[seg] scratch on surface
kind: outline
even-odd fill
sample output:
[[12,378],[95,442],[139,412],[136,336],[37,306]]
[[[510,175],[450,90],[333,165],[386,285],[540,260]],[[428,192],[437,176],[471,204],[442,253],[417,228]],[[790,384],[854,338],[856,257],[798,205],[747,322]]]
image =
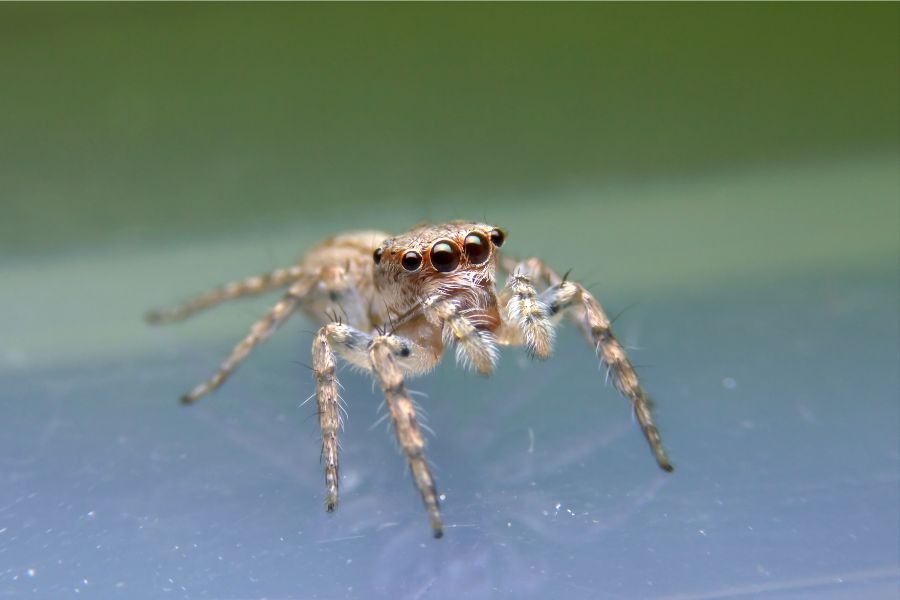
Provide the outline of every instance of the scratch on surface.
[[532,427],[528,427],[529,442],[528,453],[533,455],[534,450],[535,440],[535,436],[534,431]]
[[813,588],[844,584],[850,582],[857,582],[896,577],[900,576],[900,565],[893,565],[849,572],[779,581],[769,583],[751,584],[720,589],[716,591],[659,596],[655,600],[712,600],[724,598],[735,598],[745,596],[755,596],[761,593],[794,590],[808,590]]
[[359,535],[355,535],[347,536],[332,538],[321,540],[316,543],[321,545],[351,540],[356,539],[364,538],[366,536],[361,534]]
[[417,600],[423,598],[429,590],[431,590],[437,580],[437,577],[433,577],[426,581],[420,589],[413,591],[413,595],[409,596],[412,600]]

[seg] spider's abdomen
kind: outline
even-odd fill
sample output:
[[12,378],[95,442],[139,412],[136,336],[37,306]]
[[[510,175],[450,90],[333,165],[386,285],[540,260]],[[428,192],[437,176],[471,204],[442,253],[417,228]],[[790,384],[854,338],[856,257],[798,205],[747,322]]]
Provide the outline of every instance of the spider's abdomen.
[[367,331],[377,324],[377,320],[373,320],[372,307],[377,305],[375,287],[373,283],[373,252],[390,234],[378,231],[358,231],[344,234],[328,239],[308,252],[301,263],[305,272],[317,274],[318,284],[302,308],[311,319],[323,324],[330,322],[335,315],[341,320]]

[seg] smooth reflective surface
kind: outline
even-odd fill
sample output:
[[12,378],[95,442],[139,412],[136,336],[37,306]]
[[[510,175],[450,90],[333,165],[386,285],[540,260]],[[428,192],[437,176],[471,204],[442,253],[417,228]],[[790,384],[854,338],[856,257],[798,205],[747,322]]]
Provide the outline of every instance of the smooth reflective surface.
[[[560,336],[555,357],[543,364],[507,351],[490,380],[457,370],[448,359],[433,376],[412,381],[436,433],[429,445],[448,526],[444,540],[431,540],[424,512],[385,424],[379,422],[379,395],[364,376],[342,370],[343,395],[350,407],[344,433],[342,504],[333,516],[324,511],[315,408],[300,403],[315,389],[307,366],[312,327],[300,318],[262,347],[220,392],[189,409],[175,405],[178,395],[208,373],[264,307],[265,300],[220,307],[215,313],[159,330],[140,323],[142,308],[178,298],[215,281],[255,240],[190,245],[163,254],[81,258],[77,285],[53,261],[6,270],[19,295],[6,298],[11,331],[41,331],[59,343],[42,356],[44,340],[24,334],[5,348],[3,486],[0,514],[3,589],[12,594],[60,595],[78,591],[154,598],[167,591],[183,597],[889,597],[898,588],[897,264],[866,251],[838,265],[816,264],[810,258],[780,257],[779,261],[811,260],[811,268],[753,269],[740,265],[680,282],[668,271],[655,278],[651,269],[675,265],[676,247],[649,262],[626,254],[619,258],[620,288],[593,287],[613,315],[635,303],[615,321],[657,402],[657,416],[677,472],[667,476],[656,468],[625,402],[607,385],[589,348],[570,327]],[[800,251],[831,261],[830,221],[785,213],[778,224],[755,233],[787,250],[784,226],[806,223],[822,241]],[[575,273],[604,270],[603,258],[575,253]],[[734,216],[727,208],[705,213],[716,237]],[[45,313],[40,307],[63,285],[69,290],[65,307]],[[529,236],[512,227],[508,251],[525,253]],[[861,211],[896,211],[875,194]],[[873,221],[868,244],[891,228]],[[643,272],[638,286],[625,273],[629,264]],[[736,178],[731,193],[752,180]],[[784,179],[794,193],[803,181]]]

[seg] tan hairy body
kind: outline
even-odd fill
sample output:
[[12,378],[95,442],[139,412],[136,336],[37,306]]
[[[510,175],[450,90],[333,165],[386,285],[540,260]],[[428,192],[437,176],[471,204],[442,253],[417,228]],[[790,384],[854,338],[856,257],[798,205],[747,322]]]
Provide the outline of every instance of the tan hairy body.
[[[592,344],[618,390],[630,400],[635,415],[661,469],[672,471],[650,412],[650,402],[640,386],[634,369],[610,328],[610,322],[597,300],[582,286],[559,275],[536,257],[519,263],[500,254],[506,232],[484,223],[458,221],[439,225],[422,225],[396,237],[379,231],[359,231],[336,236],[309,251],[295,266],[228,284],[169,310],[149,313],[148,320],[154,323],[173,322],[226,300],[283,289],[287,290],[279,302],[255,324],[211,378],[181,398],[184,403],[191,403],[220,386],[257,344],[268,337],[293,313],[300,311],[321,325],[313,341],[312,353],[326,480],[326,510],[333,511],[337,506],[339,482],[338,435],[341,421],[335,357],[371,372],[382,388],[394,428],[428,512],[435,537],[441,537],[443,529],[436,489],[424,455],[424,439],[417,421],[415,407],[405,387],[404,377],[425,374],[439,362],[448,346],[455,346],[457,361],[487,376],[497,363],[499,346],[522,345],[535,357],[546,360],[552,352],[556,326],[563,317],[572,320]],[[498,273],[506,275],[505,286],[496,290]]]

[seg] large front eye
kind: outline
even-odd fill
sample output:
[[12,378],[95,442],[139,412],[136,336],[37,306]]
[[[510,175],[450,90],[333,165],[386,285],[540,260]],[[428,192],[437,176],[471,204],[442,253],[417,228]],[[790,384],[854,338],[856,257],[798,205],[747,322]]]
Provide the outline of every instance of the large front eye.
[[375,264],[379,264],[381,261],[383,253],[383,248],[379,248],[374,251],[373,255],[373,259]]
[[500,229],[495,229],[490,232],[491,241],[498,247],[502,246],[505,240],[506,235],[504,231]]
[[450,272],[456,269],[460,261],[460,252],[456,245],[447,241],[438,241],[432,248],[430,254],[431,265],[439,272]]
[[480,264],[486,261],[490,254],[490,248],[487,240],[481,233],[471,233],[464,239],[464,246],[466,255],[470,263],[475,264]]
[[422,255],[414,250],[411,250],[402,256],[404,257],[400,259],[400,264],[408,271],[414,271],[422,265]]

